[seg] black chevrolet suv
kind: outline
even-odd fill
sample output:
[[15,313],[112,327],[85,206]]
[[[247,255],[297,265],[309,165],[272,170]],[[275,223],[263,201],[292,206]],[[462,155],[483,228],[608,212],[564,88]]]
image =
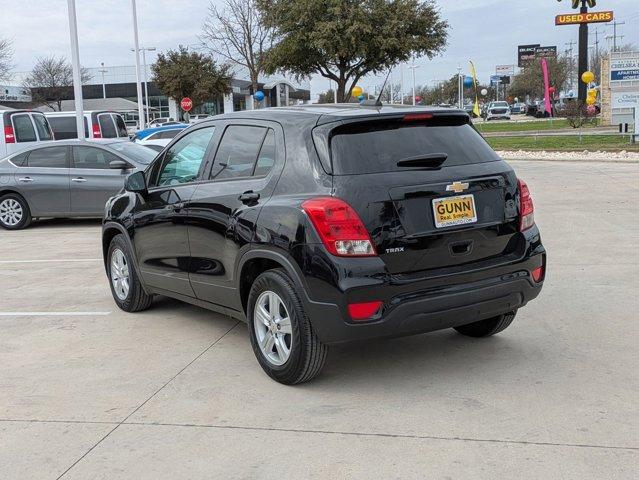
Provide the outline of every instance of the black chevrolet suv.
[[467,337],[484,337],[503,331],[513,320],[518,309],[540,293],[545,274],[546,255],[534,220],[532,199],[526,185],[474,129],[467,114],[459,110],[389,106],[315,105],[239,112],[214,117],[184,131],[158,157],[147,171],[134,173],[127,179],[125,191],[108,201],[103,226],[103,253],[114,299],[121,309],[132,312],[149,308],[153,295],[166,295],[246,321],[257,360],[269,376],[282,383],[295,384],[313,379],[320,371],[331,343],[415,334],[453,327]]

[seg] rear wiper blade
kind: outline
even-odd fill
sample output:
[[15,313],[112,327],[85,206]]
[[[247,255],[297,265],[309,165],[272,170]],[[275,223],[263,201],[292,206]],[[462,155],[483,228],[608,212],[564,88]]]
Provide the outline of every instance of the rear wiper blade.
[[398,161],[397,164],[398,167],[419,168],[438,168],[448,159],[448,154],[444,153],[431,153],[433,154],[417,155],[419,156],[408,157]]

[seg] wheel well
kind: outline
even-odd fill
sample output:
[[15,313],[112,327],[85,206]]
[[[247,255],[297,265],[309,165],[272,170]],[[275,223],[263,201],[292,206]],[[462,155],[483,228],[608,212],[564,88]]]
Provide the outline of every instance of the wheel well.
[[106,261],[108,251],[110,244],[114,237],[121,233],[120,229],[114,228],[110,228],[105,230],[102,237],[102,241],[103,257]]
[[263,258],[255,258],[250,260],[249,260],[243,265],[240,277],[240,293],[242,305],[245,313],[247,312],[247,306],[249,293],[254,279],[264,272],[271,269],[284,268],[281,264],[274,260]]

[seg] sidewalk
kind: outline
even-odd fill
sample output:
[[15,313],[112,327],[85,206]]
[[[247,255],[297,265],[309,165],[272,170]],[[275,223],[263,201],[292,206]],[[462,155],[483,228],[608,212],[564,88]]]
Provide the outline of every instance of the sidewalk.
[[516,151],[497,151],[498,155],[505,160],[567,161],[578,162],[600,162],[623,163],[639,163],[639,152],[628,152],[623,150],[618,152],[596,151],[590,151],[586,150],[578,152],[542,151],[529,151],[520,150]]

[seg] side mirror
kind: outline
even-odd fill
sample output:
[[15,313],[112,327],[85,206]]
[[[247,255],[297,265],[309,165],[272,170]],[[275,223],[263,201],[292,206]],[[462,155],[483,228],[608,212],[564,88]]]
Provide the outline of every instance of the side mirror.
[[147,185],[145,176],[143,171],[137,171],[128,176],[125,181],[124,187],[126,191],[143,194],[144,195],[147,191]]
[[109,164],[109,168],[112,169],[123,170],[131,167],[130,166],[127,162],[126,162],[122,160],[112,160]]

